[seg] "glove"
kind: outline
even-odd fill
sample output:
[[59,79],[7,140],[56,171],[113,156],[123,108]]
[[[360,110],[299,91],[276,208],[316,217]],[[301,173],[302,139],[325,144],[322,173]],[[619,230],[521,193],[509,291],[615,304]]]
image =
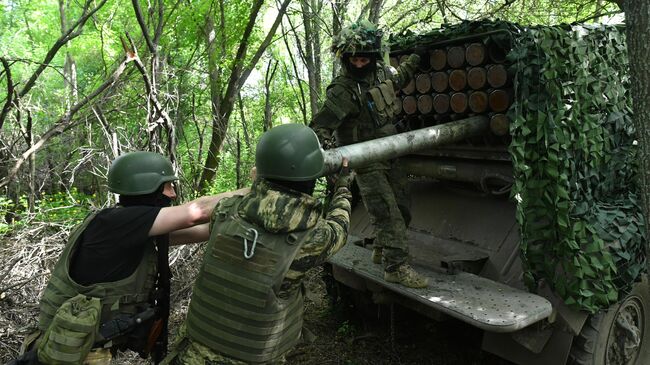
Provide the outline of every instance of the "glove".
[[329,139],[323,139],[322,142],[322,146],[323,150],[327,150],[329,149],[336,148],[337,147],[335,142],[333,140]]
[[355,174],[350,169],[348,165],[348,160],[344,158],[343,161],[341,170],[339,172],[335,182],[335,187],[334,191],[341,187],[349,188],[354,178]]
[[407,61],[408,62],[416,66],[419,65],[419,64],[421,60],[421,56],[417,53],[414,53],[410,55]]

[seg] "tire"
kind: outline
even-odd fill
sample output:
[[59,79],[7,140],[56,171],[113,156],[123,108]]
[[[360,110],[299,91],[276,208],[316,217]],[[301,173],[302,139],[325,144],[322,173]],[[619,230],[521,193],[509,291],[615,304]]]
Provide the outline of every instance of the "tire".
[[574,337],[568,363],[578,365],[639,365],[650,364],[650,290],[646,277],[643,281],[635,283],[630,293],[619,302],[606,311],[602,311],[589,317],[578,336]]

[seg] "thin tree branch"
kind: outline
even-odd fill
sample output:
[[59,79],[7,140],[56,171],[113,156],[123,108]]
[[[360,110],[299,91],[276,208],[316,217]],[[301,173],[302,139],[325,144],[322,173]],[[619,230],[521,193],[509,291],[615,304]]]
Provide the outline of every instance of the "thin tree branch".
[[[303,123],[307,124],[307,103],[305,93],[299,76],[298,69],[295,58],[293,52],[288,53],[292,68],[295,76],[297,87],[299,91],[298,100],[298,104],[302,114],[303,119]],[[291,49],[289,45],[287,37],[282,37],[283,40],[287,49]],[[289,75],[289,71],[285,65],[286,74]],[[294,93],[298,94],[295,90],[294,88]],[[293,85],[290,81],[290,85],[292,85],[293,90]],[[291,78],[288,79],[291,80]]]
[[622,10],[618,10],[620,11],[612,11],[604,13],[595,14],[586,18],[576,21],[576,23],[582,23],[590,21],[604,16],[608,16],[620,14],[622,13]]
[[93,1],[91,0],[87,0],[82,11],[82,15],[70,28],[69,30],[58,39],[47,53],[43,62],[31,76],[19,93],[21,98],[30,91],[38,78],[52,60],[62,46],[66,44],[66,43],[80,35],[83,28],[87,20],[101,8],[105,4],[107,0],[101,0],[99,4],[95,6],[92,10],[88,11],[88,8]]
[[166,111],[158,99],[155,90],[153,89],[151,81],[147,73],[144,65],[139,57],[133,41],[127,32],[127,36],[129,40],[131,45],[132,59],[135,64],[137,69],[141,73],[147,94],[148,97],[154,107],[156,114],[160,116],[163,120],[167,124],[171,125],[171,120]]
[[12,95],[14,94],[14,85],[12,79],[11,71],[8,63],[4,57],[0,57],[0,61],[2,64],[6,74],[7,80],[7,98],[2,110],[0,113],[0,128],[1,130],[5,120],[11,106]]
[[246,80],[265,51],[272,41],[277,29],[280,24],[288,6],[292,0],[284,0],[281,6],[278,10],[278,14],[271,28],[268,32],[264,40],[251,60],[246,68],[242,73],[238,81],[237,89],[241,88],[241,87]]
[[[158,3],[158,21],[154,35],[153,44],[158,46],[160,38],[163,32],[163,24],[165,23],[164,18],[164,2],[163,0],[159,0]],[[177,2],[170,12],[170,16],[176,8],[179,2]]]
[[151,53],[155,53],[155,47],[152,41],[147,27],[139,4],[139,0],[132,0],[133,7],[135,12],[136,18],[141,29],[144,38],[148,48]]
[[118,66],[110,78],[101,85],[90,94],[85,97],[75,105],[71,107],[70,111],[66,113],[57,120],[52,127],[45,132],[38,141],[20,156],[6,177],[0,181],[0,188],[7,186],[13,177],[15,176],[22,165],[32,154],[38,151],[53,137],[63,132],[68,127],[74,115],[84,106],[104,91],[116,83],[121,74],[124,72],[128,63],[134,60],[128,52],[126,57]]
[[240,44],[233,62],[232,70],[225,95],[226,95],[225,100],[229,100],[229,97],[234,97],[238,88],[239,81],[241,73],[251,34],[255,24],[258,13],[264,1],[262,0],[256,0],[251,9],[249,21],[244,31]]

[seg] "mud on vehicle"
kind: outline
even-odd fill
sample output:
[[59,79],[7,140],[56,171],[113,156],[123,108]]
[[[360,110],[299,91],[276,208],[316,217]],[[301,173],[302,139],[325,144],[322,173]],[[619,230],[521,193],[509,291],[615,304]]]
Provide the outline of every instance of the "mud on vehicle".
[[[410,173],[411,199],[409,237],[411,262],[431,280],[428,289],[410,289],[382,281],[382,266],[371,263],[372,224],[361,202],[353,210],[349,244],[330,260],[334,277],[339,283],[384,303],[397,303],[436,318],[453,317],[484,330],[482,348],[518,364],[650,364],[650,305],[643,218],[635,185],[637,147],[632,119],[624,29],[620,26],[576,25],[525,27],[506,22],[466,23],[424,34],[410,34],[393,37],[389,62],[395,66],[413,51],[423,59],[414,82],[400,91],[401,111],[399,126],[412,137],[400,140],[365,142],[365,147],[356,151],[350,145],[337,152],[357,162],[372,154],[370,147],[403,155],[399,161]],[[417,148],[399,150],[415,138],[436,140],[441,134],[444,139],[429,144],[438,146],[414,152]]]

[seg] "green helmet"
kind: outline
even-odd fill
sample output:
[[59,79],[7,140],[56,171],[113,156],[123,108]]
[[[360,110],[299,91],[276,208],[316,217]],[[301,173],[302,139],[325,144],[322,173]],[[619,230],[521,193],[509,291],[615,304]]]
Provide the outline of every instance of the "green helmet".
[[174,173],[172,165],[169,160],[160,154],[152,152],[139,151],[124,154],[116,158],[112,163],[108,172],[108,186],[109,190],[115,193],[123,195],[142,195],[155,192],[163,183],[171,181],[178,180]]
[[366,20],[362,20],[351,24],[341,30],[339,34],[335,37],[332,49],[335,54],[339,58],[346,54],[354,55],[357,54],[373,54],[380,55],[382,51],[381,41],[383,33],[373,24]]
[[274,127],[263,134],[258,142],[256,152],[256,170],[259,177],[289,181],[306,181],[315,179],[320,176],[324,167],[324,157],[316,134],[307,126],[300,124],[287,124]]

